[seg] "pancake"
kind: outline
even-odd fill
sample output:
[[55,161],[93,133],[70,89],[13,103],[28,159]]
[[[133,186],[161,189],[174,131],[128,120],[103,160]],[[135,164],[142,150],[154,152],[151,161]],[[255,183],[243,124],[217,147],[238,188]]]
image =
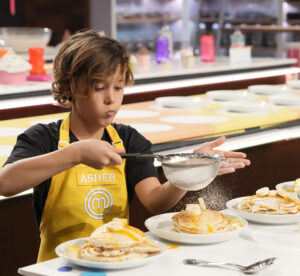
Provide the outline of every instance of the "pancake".
[[99,262],[117,262],[131,260],[141,259],[146,257],[149,255],[146,253],[141,253],[131,252],[127,249],[126,248],[120,249],[105,249],[102,247],[95,247],[91,245],[80,250],[80,258],[83,259],[90,261]]
[[198,234],[208,234],[220,232],[225,232],[229,229],[230,225],[229,219],[219,212],[212,210],[203,210],[201,214],[196,216],[187,216],[184,210],[172,217],[173,224],[176,231],[185,233]]
[[238,209],[254,213],[280,215],[295,214],[300,213],[300,205],[292,199],[285,197],[279,195],[275,196],[270,195],[262,196],[253,195],[242,200],[238,205]]
[[65,253],[68,256],[96,262],[116,262],[132,260],[141,259],[156,253],[160,252],[160,248],[148,240],[144,232],[134,227],[128,225],[125,219],[114,218],[111,222],[105,224],[98,228],[91,234],[89,243],[80,248],[74,248],[74,246],[66,246]]
[[116,248],[130,247],[138,243],[143,243],[146,239],[146,235],[140,230],[127,224],[126,220],[117,219],[113,219],[112,221],[98,228],[91,234],[90,238],[91,244],[95,246],[95,247]]
[[205,203],[202,198],[198,198],[198,204],[187,204],[186,209],[176,214],[172,218],[173,225],[175,231],[183,233],[196,234],[209,234],[223,232],[232,231],[242,226],[242,222],[235,220],[235,221],[230,219],[225,216],[220,212],[206,209]]

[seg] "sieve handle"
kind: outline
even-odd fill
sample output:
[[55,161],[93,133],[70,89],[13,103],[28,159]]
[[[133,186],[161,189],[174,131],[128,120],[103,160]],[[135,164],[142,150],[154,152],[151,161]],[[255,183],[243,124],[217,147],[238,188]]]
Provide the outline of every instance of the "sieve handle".
[[134,153],[128,153],[124,154],[120,154],[121,158],[125,159],[130,158],[159,158],[160,156],[161,155],[150,154]]

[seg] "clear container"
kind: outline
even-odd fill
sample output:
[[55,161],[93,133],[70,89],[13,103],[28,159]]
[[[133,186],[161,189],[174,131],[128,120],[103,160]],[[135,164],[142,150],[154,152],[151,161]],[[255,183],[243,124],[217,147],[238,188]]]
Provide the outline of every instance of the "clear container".
[[168,51],[169,57],[170,59],[173,55],[173,35],[169,25],[164,25],[159,32],[159,35],[160,39],[167,39],[168,41]]
[[230,37],[231,43],[231,47],[245,47],[245,37],[241,32],[240,30],[236,30]]

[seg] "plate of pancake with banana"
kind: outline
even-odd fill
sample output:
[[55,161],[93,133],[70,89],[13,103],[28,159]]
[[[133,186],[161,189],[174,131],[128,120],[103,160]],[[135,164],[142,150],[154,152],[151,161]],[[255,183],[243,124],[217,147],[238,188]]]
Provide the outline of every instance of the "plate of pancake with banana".
[[226,241],[236,237],[243,230],[247,228],[248,224],[246,220],[238,216],[232,215],[225,215],[221,212],[207,209],[202,198],[199,198],[197,204],[186,204],[185,210],[179,212],[167,213],[150,217],[145,221],[145,225],[151,233],[163,239],[180,243],[195,244],[205,244],[216,243]]
[[128,225],[126,219],[114,218],[113,220],[101,226],[93,231],[89,237],[76,239],[65,242],[56,247],[56,254],[59,256],[76,265],[92,268],[103,269],[125,269],[140,266],[150,262],[162,256],[167,250],[166,246],[161,242],[149,239],[144,232],[132,226]]
[[296,197],[292,196],[290,192],[283,188],[282,189],[282,185],[277,185],[275,190],[271,190],[267,187],[259,188],[254,195],[232,199],[226,203],[226,206],[236,214],[241,216],[250,221],[266,224],[291,224],[300,222],[300,201]]

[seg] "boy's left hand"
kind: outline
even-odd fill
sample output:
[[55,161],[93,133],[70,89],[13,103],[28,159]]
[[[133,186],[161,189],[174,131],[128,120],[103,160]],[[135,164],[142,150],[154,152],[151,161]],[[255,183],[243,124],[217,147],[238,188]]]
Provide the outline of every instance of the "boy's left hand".
[[227,162],[221,162],[220,167],[218,173],[218,175],[235,172],[236,169],[243,168],[250,165],[250,160],[246,159],[246,154],[241,152],[224,151],[218,150],[214,150],[214,148],[219,146],[223,144],[227,138],[224,136],[221,137],[213,141],[204,143],[193,152],[198,153],[208,153],[217,154],[223,156],[227,159]]

